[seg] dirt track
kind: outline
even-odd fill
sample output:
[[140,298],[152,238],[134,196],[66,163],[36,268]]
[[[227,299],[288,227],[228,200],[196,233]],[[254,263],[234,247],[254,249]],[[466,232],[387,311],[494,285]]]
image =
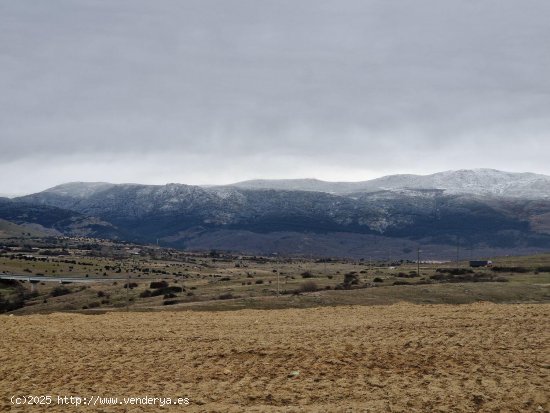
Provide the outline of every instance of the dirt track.
[[[92,411],[114,412],[169,411],[229,411],[416,412],[540,412],[549,410],[550,366],[549,323],[550,305],[498,305],[481,303],[461,306],[420,306],[401,304],[389,306],[321,308],[300,310],[242,311],[215,313],[199,312],[113,313],[95,316],[61,314],[18,317],[0,316],[0,411]],[[189,406],[118,406],[74,407],[57,405],[57,395],[117,397],[190,397]],[[48,406],[10,406],[11,395],[53,395],[55,402]],[[289,378],[292,371],[300,372]]]

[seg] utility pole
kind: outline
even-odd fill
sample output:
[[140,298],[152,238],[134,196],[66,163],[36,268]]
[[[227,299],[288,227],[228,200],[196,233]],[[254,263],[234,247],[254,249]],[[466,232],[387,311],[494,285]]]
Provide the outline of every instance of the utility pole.
[[457,246],[456,263],[456,267],[458,270],[459,266],[459,254],[460,240],[458,236],[457,237]]
[[126,311],[129,312],[129,290],[130,284],[129,286],[130,275],[128,271],[127,274],[126,291]]
[[281,295],[280,294],[280,272],[281,271],[277,270],[277,296]]
[[420,276],[420,252],[421,252],[420,248],[417,248],[417,275]]

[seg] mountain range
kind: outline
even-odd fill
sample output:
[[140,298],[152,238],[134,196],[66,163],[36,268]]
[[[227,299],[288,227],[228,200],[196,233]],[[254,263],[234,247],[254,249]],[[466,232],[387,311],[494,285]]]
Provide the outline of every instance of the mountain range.
[[12,199],[0,198],[0,219],[66,235],[81,235],[163,245],[192,250],[218,249],[244,253],[354,257],[377,257],[412,258],[420,245],[426,255],[435,258],[444,258],[455,254],[457,243],[474,256],[501,254],[518,254],[550,250],[550,177],[531,173],[514,173],[485,169],[440,172],[432,175],[393,175],[362,182],[328,182],[312,179],[280,180],[256,180],[218,186],[196,186],[180,184],[152,185],[74,182],[60,185],[38,193]]

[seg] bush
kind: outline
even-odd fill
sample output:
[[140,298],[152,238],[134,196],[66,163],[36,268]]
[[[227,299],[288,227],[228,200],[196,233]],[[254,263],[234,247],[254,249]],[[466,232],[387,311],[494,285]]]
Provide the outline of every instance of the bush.
[[457,275],[448,274],[440,273],[436,273],[430,277],[430,279],[445,282],[493,282],[498,281],[493,274],[481,273],[477,273]]
[[264,280],[260,279],[259,279],[255,281],[255,284],[263,284],[264,282]]
[[66,287],[62,286],[64,285],[59,285],[52,290],[50,294],[53,297],[55,297],[70,294],[72,291]]
[[171,294],[180,293],[183,291],[182,287],[174,286],[169,286],[171,287],[166,287],[157,289],[151,292],[151,296],[155,296]]
[[233,299],[235,297],[230,293],[226,293],[219,295],[218,299],[219,298],[221,300],[229,299]]
[[152,294],[151,290],[147,290],[149,289],[142,291],[139,296],[142,298],[144,298],[151,297],[152,295]]
[[318,285],[313,281],[308,281],[301,284],[299,290],[302,292],[314,292],[318,290]]
[[379,278],[381,277],[377,277],[373,279],[373,282],[380,283],[378,282],[383,282],[383,279]]
[[355,285],[359,283],[359,281],[358,277],[355,272],[349,272],[344,275],[344,280],[343,284],[348,287],[352,285]]
[[0,313],[5,312],[7,312],[15,310],[24,306],[24,299],[22,295],[23,294],[19,294],[12,300],[4,300],[0,294]]
[[132,289],[137,287],[138,285],[137,283],[131,282],[132,283],[128,283],[124,284],[123,288],[127,288]]
[[155,281],[150,283],[150,288],[153,289],[163,288],[168,287],[168,282],[164,281]]
[[306,271],[302,273],[301,274],[302,278],[313,278],[314,276],[310,271]]
[[472,274],[474,270],[463,268],[439,268],[435,271],[441,274],[458,275]]
[[529,268],[517,266],[509,267],[497,266],[495,266],[491,268],[492,271],[497,272],[501,272],[522,273],[527,273],[531,270],[527,269]]

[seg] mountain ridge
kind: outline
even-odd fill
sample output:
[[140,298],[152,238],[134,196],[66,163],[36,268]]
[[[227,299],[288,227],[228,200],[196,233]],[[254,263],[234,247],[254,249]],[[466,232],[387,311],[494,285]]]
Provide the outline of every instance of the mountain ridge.
[[[71,183],[59,185],[41,192],[13,199],[0,212],[0,218],[15,218],[18,224],[25,223],[26,216],[32,217],[33,223],[72,234],[85,233],[144,243],[160,241],[165,245],[184,249],[189,248],[225,247],[239,251],[270,252],[274,248],[287,253],[291,244],[301,251],[300,240],[307,239],[308,251],[323,250],[322,244],[329,245],[333,255],[345,256],[380,251],[380,245],[418,244],[453,245],[457,239],[480,248],[500,248],[504,251],[522,251],[550,248],[550,190],[550,177],[534,174],[517,174],[491,170],[460,170],[423,176],[401,175],[385,177],[363,183],[336,183],[337,193],[329,191],[335,184],[312,179],[293,181],[253,181],[243,185],[202,186],[179,184],[156,185],[93,183]],[[513,193],[515,187],[521,189],[519,194]],[[260,188],[254,187],[254,182],[260,182]]]
[[314,178],[282,179],[258,179],[242,181],[223,185],[191,185],[180,183],[170,183],[163,185],[150,185],[131,183],[116,184],[105,182],[71,182],[58,185],[40,192],[70,196],[76,198],[86,198],[114,187],[130,187],[135,186],[157,188],[178,185],[190,187],[199,187],[211,192],[219,192],[223,189],[231,188],[244,189],[267,189],[295,191],[323,192],[340,195],[348,195],[358,192],[373,192],[387,190],[408,190],[421,189],[442,190],[449,194],[489,195],[515,198],[550,199],[550,176],[528,172],[508,172],[485,168],[444,171],[426,175],[406,174],[389,175],[368,180],[352,182],[342,181],[326,181]]
[[314,179],[252,180],[238,182],[227,186],[250,189],[273,189],[310,190],[341,194],[350,194],[354,192],[373,192],[379,190],[412,189],[441,189],[451,193],[467,193],[480,195],[487,194],[512,197],[550,198],[550,176],[528,172],[516,173],[484,168],[478,169],[466,169],[447,171],[426,175],[404,174],[389,175],[365,181],[349,182],[333,182]]

